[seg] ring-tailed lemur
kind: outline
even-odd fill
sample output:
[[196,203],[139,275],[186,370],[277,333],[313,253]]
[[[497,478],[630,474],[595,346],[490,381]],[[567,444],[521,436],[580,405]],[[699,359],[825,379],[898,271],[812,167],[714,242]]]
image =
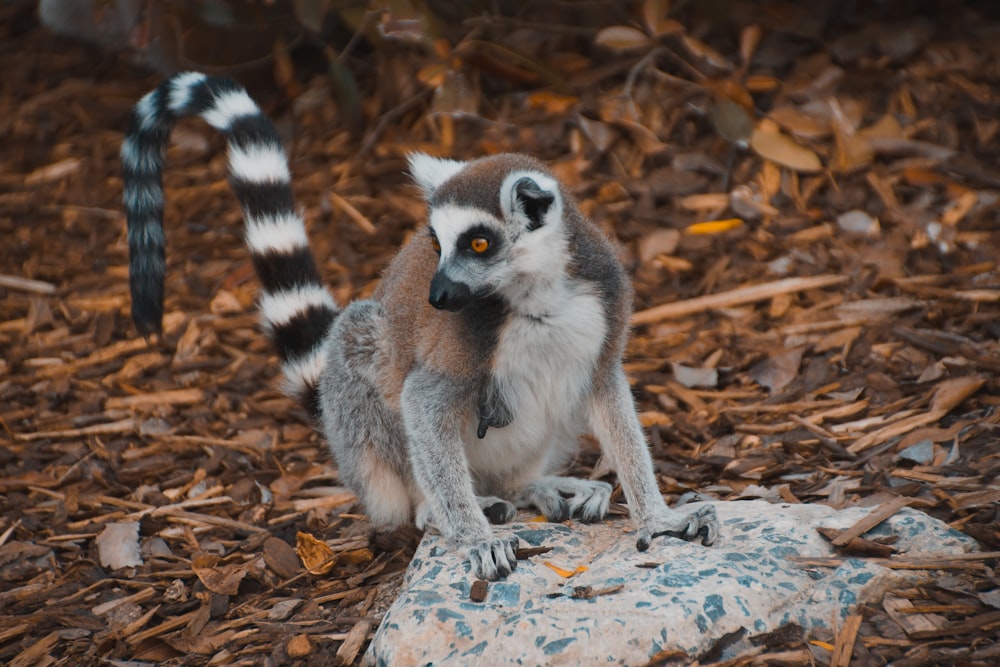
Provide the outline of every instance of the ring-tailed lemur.
[[408,164],[429,205],[429,221],[393,259],[373,297],[340,310],[322,283],[292,198],[289,169],[278,134],[243,88],[227,79],[186,72],[170,79],[137,103],[122,147],[134,320],[143,335],[160,331],[165,267],[161,173],[165,148],[173,122],[181,116],[199,115],[228,138],[230,181],[244,212],[247,244],[263,288],[260,305],[264,326],[278,347],[289,392],[300,397],[321,426],[338,465],[341,480],[356,491],[374,526],[386,528],[414,521],[421,527],[434,526],[470,559],[473,575],[493,580],[515,569],[517,538],[497,538],[488,524],[512,521],[516,507],[535,506],[550,520],[600,521],[607,513],[612,488],[605,482],[555,476],[577,448],[581,433],[593,432],[616,470],[638,530],[637,548],[645,551],[653,537],[666,534],[713,543],[720,528],[712,506],[669,510],[661,495],[621,361],[631,313],[632,288],[609,240],[579,212],[572,199],[542,163],[522,155],[504,154],[463,162],[414,154]]

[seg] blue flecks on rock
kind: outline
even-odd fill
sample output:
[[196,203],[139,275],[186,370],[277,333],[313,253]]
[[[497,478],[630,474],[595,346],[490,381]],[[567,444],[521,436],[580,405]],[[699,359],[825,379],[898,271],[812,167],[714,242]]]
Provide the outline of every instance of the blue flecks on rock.
[[726,614],[726,613],[722,597],[717,594],[711,594],[706,596],[703,607],[706,615],[714,622],[716,622]]
[[507,580],[493,583],[489,588],[489,593],[487,603],[492,606],[513,607],[519,605],[521,587],[519,583]]
[[413,603],[418,605],[425,606],[437,605],[445,601],[445,599],[441,593],[434,591],[424,589],[416,591],[412,598]]
[[445,607],[441,607],[436,610],[436,615],[439,621],[444,622],[454,619],[464,619],[465,616],[450,609]]
[[635,603],[636,608],[648,608],[653,606],[651,602],[649,601],[644,600],[640,600]]
[[754,631],[758,633],[762,633],[766,631],[768,626],[766,622],[762,619],[759,618],[754,621]]
[[734,598],[744,616],[750,617],[751,613],[744,600],[742,596],[736,595]]
[[[842,604],[852,606],[857,603],[857,596],[853,591],[845,589],[839,592],[838,599]],[[842,616],[846,617],[846,616],[850,609],[844,608]]]
[[718,573],[718,568],[709,568],[711,569],[700,570],[698,573],[699,576],[703,578],[708,577],[714,575]]
[[776,558],[785,558],[789,556],[799,556],[799,550],[791,546],[784,545],[772,547],[767,552]]
[[657,578],[657,583],[663,586],[682,588],[688,588],[694,586],[699,582],[699,578],[693,574],[675,573],[668,573]]
[[751,589],[755,588],[759,586],[759,582],[758,578],[753,576],[747,575],[743,575],[736,577],[736,583],[743,588],[747,588]]
[[485,639],[483,641],[477,644],[462,654],[463,657],[474,656],[481,656],[489,643]]
[[576,641],[576,637],[569,637],[553,641],[543,646],[543,652],[546,656],[556,654],[564,650],[567,646]]
[[700,614],[697,614],[694,619],[699,631],[703,633],[707,631],[709,626],[708,622],[704,615]]

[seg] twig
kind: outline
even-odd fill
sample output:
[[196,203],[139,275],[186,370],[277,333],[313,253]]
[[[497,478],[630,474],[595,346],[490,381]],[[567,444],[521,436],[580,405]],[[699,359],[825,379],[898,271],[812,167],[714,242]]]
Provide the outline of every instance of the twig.
[[50,283],[6,274],[0,274],[0,287],[4,287],[8,288],[32,293],[48,295],[54,294],[56,290],[56,286]]
[[633,325],[648,324],[715,309],[736,306],[768,299],[783,294],[823,288],[843,284],[849,279],[845,276],[829,274],[802,278],[788,278],[766,283],[739,288],[720,293],[712,294],[657,306],[634,313],[632,320]]
[[910,504],[911,499],[899,496],[887,501],[864,517],[849,528],[842,531],[831,543],[835,546],[844,546],[855,538],[859,537],[895,514],[903,508]]
[[329,191],[329,196],[331,203],[343,212],[349,217],[366,233],[370,235],[376,234],[377,229],[372,222],[345,199],[333,191]]

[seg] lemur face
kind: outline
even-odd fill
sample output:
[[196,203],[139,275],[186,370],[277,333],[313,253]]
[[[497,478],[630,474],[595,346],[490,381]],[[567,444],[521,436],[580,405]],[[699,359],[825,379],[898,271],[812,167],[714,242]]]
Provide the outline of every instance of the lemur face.
[[411,169],[431,204],[427,242],[439,256],[438,267],[430,286],[428,300],[435,308],[452,311],[460,310],[473,301],[498,294],[514,299],[538,280],[560,272],[565,264],[565,243],[561,221],[563,204],[556,181],[548,174],[507,156],[497,156],[467,163],[421,156],[411,156]]

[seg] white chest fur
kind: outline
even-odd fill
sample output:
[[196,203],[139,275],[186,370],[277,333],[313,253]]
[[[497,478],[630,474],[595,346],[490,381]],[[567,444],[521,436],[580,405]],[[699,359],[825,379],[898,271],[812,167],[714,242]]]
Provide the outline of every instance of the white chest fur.
[[586,427],[580,407],[591,386],[591,379],[607,333],[607,324],[600,300],[590,289],[569,284],[548,300],[550,306],[538,315],[515,314],[502,330],[493,366],[494,376],[513,415],[513,423],[506,427],[490,429],[485,440],[472,445],[469,459],[473,468],[497,470],[515,462],[550,458],[542,451],[554,449],[553,454],[558,458],[558,451],[574,445],[579,432]]

